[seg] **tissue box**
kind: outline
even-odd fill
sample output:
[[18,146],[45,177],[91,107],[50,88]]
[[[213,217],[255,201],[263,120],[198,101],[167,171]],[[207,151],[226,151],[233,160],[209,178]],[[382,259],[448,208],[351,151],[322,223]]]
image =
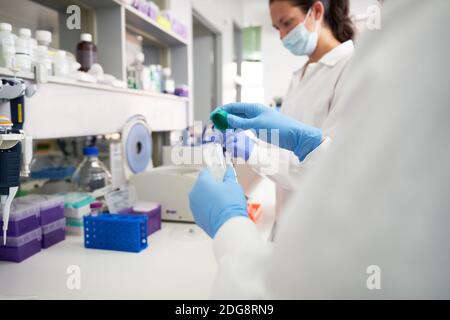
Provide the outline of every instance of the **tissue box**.
[[[40,227],[19,237],[7,237],[6,246],[0,245],[0,260],[5,261],[17,262],[18,263],[32,256],[40,251],[41,249],[42,231]],[[4,238],[0,237],[1,244],[3,244],[3,239]]]

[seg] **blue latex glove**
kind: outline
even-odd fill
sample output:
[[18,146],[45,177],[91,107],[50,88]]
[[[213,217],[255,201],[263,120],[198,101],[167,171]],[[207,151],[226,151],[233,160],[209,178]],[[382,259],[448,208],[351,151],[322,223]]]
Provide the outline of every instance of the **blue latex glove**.
[[248,217],[246,199],[242,188],[237,182],[233,168],[229,167],[225,173],[223,182],[216,181],[211,174],[208,169],[204,169],[200,174],[197,181],[189,195],[190,207],[196,222],[211,238],[214,238],[217,232],[225,222],[234,217]]
[[[229,114],[227,119],[229,126],[235,129],[241,129],[245,130],[252,129],[256,131],[257,137],[270,143],[278,144],[272,140],[271,129],[279,129],[279,139],[278,146],[291,151],[295,153],[298,158],[302,161],[306,158],[306,156],[320,145],[322,141],[322,132],[320,129],[308,126],[289,117],[271,108],[257,104],[233,103],[219,108],[225,110]],[[260,130],[266,130],[265,133]]]
[[227,130],[224,134],[224,144],[227,152],[229,152],[233,158],[240,158],[248,161],[253,150],[255,143],[244,131],[238,131],[236,132],[232,130]]

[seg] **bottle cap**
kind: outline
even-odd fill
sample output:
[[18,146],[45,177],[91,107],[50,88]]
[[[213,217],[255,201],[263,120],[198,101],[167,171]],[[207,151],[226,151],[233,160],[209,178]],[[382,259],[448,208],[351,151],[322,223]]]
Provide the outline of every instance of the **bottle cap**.
[[96,147],[85,147],[83,150],[83,154],[86,156],[98,156],[99,154],[99,149]]
[[31,37],[32,34],[30,29],[26,28],[20,28],[19,31],[19,35],[27,38]]
[[214,124],[214,127],[218,129],[223,132],[224,131],[230,128],[227,120],[228,116],[228,114],[226,111],[222,110],[219,110],[212,113],[210,118]]
[[99,209],[103,207],[103,204],[100,202],[93,202],[95,203],[91,203],[90,206],[91,209]]
[[81,41],[88,42],[92,42],[92,35],[88,33],[84,33],[82,34],[81,35]]
[[10,31],[11,33],[12,29],[12,25],[8,23],[0,23],[0,30],[3,31]]
[[43,43],[50,44],[52,41],[52,34],[50,31],[44,30],[37,30],[35,34],[36,38],[37,41]]

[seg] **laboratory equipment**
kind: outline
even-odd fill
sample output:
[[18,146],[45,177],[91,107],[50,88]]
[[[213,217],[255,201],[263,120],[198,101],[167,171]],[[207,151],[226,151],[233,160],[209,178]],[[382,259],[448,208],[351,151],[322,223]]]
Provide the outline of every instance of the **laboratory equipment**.
[[150,202],[155,201],[161,204],[162,208],[162,220],[173,221],[194,222],[193,217],[189,207],[188,195],[194,184],[201,169],[201,166],[166,166],[153,169],[147,172],[141,173],[130,177],[130,185],[134,187],[136,191],[138,201],[143,201]]
[[41,251],[42,231],[40,227],[37,228],[19,237],[9,237],[6,241],[3,239],[5,246],[0,246],[0,260],[4,261],[8,261],[15,262],[19,263]]
[[[34,204],[17,201],[19,199],[16,199],[12,202],[10,211],[9,224],[7,233],[7,237],[19,237],[35,229],[40,227],[40,211],[39,207]],[[3,227],[3,221],[0,221],[0,226]],[[1,214],[2,212],[1,208],[0,210]]]
[[65,238],[65,229],[64,208],[64,197],[59,195],[29,195],[15,200],[18,204],[27,205],[31,205],[39,209],[39,218],[40,226],[42,229],[42,247],[47,248],[64,240]]
[[87,193],[70,192],[70,193],[65,194],[64,199],[65,203],[64,214],[66,218],[66,233],[73,235],[83,235],[83,216],[91,214],[90,204],[96,200]]
[[46,249],[52,246],[65,240],[65,233],[66,235],[65,228],[66,222],[65,218],[63,218],[42,226],[42,248]]
[[139,252],[148,247],[147,234],[147,215],[135,216],[119,214],[104,214],[99,216],[86,216],[83,218],[84,228],[84,243],[86,248],[132,252]]
[[137,202],[133,207],[122,211],[121,214],[128,214],[136,216],[140,216],[144,215],[148,217],[147,230],[147,237],[161,229],[161,205],[156,203],[150,202]]
[[81,42],[77,45],[76,52],[77,61],[81,66],[80,71],[88,72],[93,64],[97,63],[97,47],[92,41],[92,35],[88,33],[82,33],[81,36]]
[[152,156],[152,135],[151,130],[144,117],[142,116],[134,116],[127,121],[121,133],[120,138],[110,142],[110,164],[112,175],[114,179],[113,185],[116,189],[126,184],[129,178],[136,174],[149,171],[153,167]]
[[30,172],[29,167],[32,157],[32,138],[25,135],[24,131],[22,130],[25,119],[25,96],[33,96],[35,89],[32,87],[27,87],[22,79],[9,79],[5,78],[0,80],[0,102],[10,102],[10,110],[12,121],[4,117],[0,119],[0,202],[2,207],[3,231],[3,240],[5,244],[9,221],[10,208],[12,201],[17,193],[20,182],[19,175],[28,176]]
[[81,163],[78,167],[72,178],[72,182],[77,191],[86,192],[92,192],[103,188],[111,185],[111,176],[108,170],[104,164],[98,159],[99,152],[98,148],[94,147],[87,147],[82,151],[85,157]]
[[64,218],[64,196],[56,195],[34,195],[29,195],[15,199],[19,203],[32,204],[38,207],[40,211],[40,225],[43,226]]
[[214,125],[214,127],[223,132],[230,128],[227,118],[228,118],[228,114],[229,113],[224,110],[220,109],[216,109],[213,113],[211,113],[210,119],[211,119]]
[[227,168],[223,152],[223,148],[221,144],[213,143],[209,143],[202,146],[203,160],[204,163],[217,182],[222,182]]

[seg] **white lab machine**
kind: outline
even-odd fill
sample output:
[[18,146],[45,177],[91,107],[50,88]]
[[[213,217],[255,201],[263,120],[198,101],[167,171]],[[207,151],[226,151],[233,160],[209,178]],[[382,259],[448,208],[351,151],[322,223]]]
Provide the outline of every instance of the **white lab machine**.
[[130,178],[130,185],[134,187],[139,201],[151,201],[160,203],[162,207],[162,219],[168,221],[194,222],[194,220],[190,209],[188,196],[196,180],[201,169],[201,166],[167,166],[157,168],[141,174],[135,175]]
[[202,146],[192,147],[192,153],[199,151],[202,156],[198,164],[189,164],[161,167],[130,177],[130,184],[136,189],[137,197],[140,201],[156,201],[162,205],[162,219],[168,221],[195,222],[189,206],[189,194],[193,187],[202,168],[207,166],[216,180],[222,181],[226,170],[226,162],[223,153],[222,145],[211,143]]

